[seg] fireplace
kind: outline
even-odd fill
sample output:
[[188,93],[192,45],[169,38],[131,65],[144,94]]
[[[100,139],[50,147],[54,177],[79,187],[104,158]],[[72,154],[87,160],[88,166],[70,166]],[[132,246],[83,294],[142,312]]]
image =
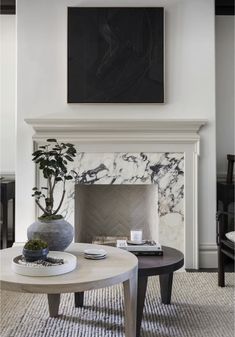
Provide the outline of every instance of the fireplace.
[[[158,199],[157,203],[159,240],[162,244],[178,248],[185,253],[185,267],[198,269],[198,206],[197,202],[198,194],[197,185],[199,146],[200,137],[198,131],[205,121],[195,120],[153,120],[149,121],[139,120],[93,120],[58,118],[41,118],[26,121],[31,124],[36,132],[33,138],[36,148],[48,138],[56,138],[61,141],[75,143],[80,153],[71,167],[77,174],[77,183],[87,185],[156,185],[158,190]],[[63,214],[70,222],[76,226],[76,219],[74,210],[76,206],[75,189],[74,184],[70,184],[64,205]],[[36,184],[40,185],[40,177],[36,171]]]
[[[142,185],[142,193],[145,194],[145,198],[150,198],[146,192],[148,187],[149,192],[152,196],[150,215],[155,211],[156,213],[156,231],[159,235],[152,237],[152,239],[157,239],[164,245],[169,245],[184,252],[184,153],[126,153],[79,153],[75,165],[71,168],[77,172],[77,184],[75,196],[75,229],[80,226],[79,219],[81,220],[79,212],[79,206],[86,215],[92,217],[93,212],[92,208],[96,201],[90,202],[94,198],[88,188],[86,193],[89,193],[90,199],[86,196],[86,200],[90,201],[88,209],[80,203],[83,198],[83,194],[79,198],[79,188],[83,193],[82,185],[102,185],[104,187],[97,192],[95,188],[92,193],[96,193],[102,199],[101,195],[102,191],[111,197],[114,192],[114,197],[120,189],[124,199],[124,191],[134,197],[135,192],[130,188],[136,186],[136,193],[140,193]],[[67,205],[64,210],[64,214],[67,218],[74,211],[71,207],[72,203],[68,201]],[[70,198],[74,199],[74,187],[71,183],[70,188]],[[102,223],[98,224],[95,220],[93,215],[93,222],[97,224],[101,231]],[[147,227],[148,214],[144,209]],[[108,186],[120,186],[119,189],[115,188],[108,188]],[[149,207],[150,202],[142,207]],[[107,234],[112,232],[107,227]],[[121,203],[120,198],[116,201]],[[95,231],[95,235],[100,234]],[[119,235],[127,233],[119,233]],[[99,216],[96,211],[96,216]],[[119,214],[120,219],[122,214]]]
[[149,185],[124,184],[108,185],[94,184],[90,185],[76,184],[75,189],[75,242],[92,242],[96,236],[113,237],[129,237],[131,230],[142,230],[144,240],[153,240],[158,241],[158,190],[157,185],[153,184]]

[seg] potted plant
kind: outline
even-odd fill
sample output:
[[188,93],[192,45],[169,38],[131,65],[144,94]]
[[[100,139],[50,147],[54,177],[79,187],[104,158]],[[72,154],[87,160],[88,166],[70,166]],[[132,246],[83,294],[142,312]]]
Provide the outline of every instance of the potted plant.
[[[59,212],[63,203],[66,191],[66,181],[74,179],[68,170],[68,166],[69,162],[73,162],[76,155],[76,150],[73,144],[67,143],[60,143],[55,139],[47,139],[47,144],[39,147],[39,149],[33,153],[33,160],[38,166],[46,181],[45,187],[34,187],[32,196],[34,197],[36,204],[43,213],[36,222],[29,226],[27,233],[29,239],[38,238],[47,242],[50,250],[58,250],[62,251],[67,248],[73,239],[73,226],[67,222]],[[55,187],[60,184],[62,188],[60,200],[56,206],[54,197],[55,191]]]
[[30,240],[24,245],[23,252],[23,256],[24,256],[26,261],[29,262],[33,262],[39,260],[44,260],[46,259],[49,252],[48,245],[47,243],[41,240]]

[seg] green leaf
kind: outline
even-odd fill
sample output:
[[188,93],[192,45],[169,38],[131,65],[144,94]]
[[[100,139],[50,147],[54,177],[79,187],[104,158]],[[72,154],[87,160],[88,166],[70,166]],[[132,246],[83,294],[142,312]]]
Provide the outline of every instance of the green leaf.
[[52,162],[50,165],[51,168],[56,169],[57,168],[57,164]]
[[47,178],[49,177],[50,173],[49,169],[47,167],[43,169],[43,172],[44,178],[48,179]]
[[61,169],[66,175],[67,171],[67,168],[63,165],[62,164]]
[[33,151],[32,156],[36,156],[42,153],[42,151],[40,150],[38,150],[34,152]]
[[72,154],[76,153],[76,149],[72,148],[68,148],[67,152],[68,154]]
[[37,195],[39,195],[43,192],[37,191],[36,190],[34,194]]
[[61,181],[64,180],[60,177],[57,177],[56,176],[55,181]]
[[37,161],[35,160],[41,157],[44,156],[43,154],[40,154],[36,155],[33,159],[32,157],[32,161]]
[[44,158],[39,158],[34,162],[38,163],[42,163],[44,160]]
[[69,175],[64,177],[66,178],[64,179],[68,180],[72,180],[73,178],[73,177]]
[[57,155],[57,151],[53,150],[48,152],[49,156],[52,156]]
[[66,166],[62,163],[64,162],[58,162],[58,168],[61,169],[64,167]]
[[56,142],[57,144],[57,140],[52,138],[51,139],[47,139],[47,142]]
[[65,154],[65,158],[70,161],[74,161],[73,160],[70,156],[66,155]]

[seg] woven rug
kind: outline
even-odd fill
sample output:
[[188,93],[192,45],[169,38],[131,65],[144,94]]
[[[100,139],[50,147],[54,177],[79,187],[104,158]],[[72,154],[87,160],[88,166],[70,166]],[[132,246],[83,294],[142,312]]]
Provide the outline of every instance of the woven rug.
[[[160,301],[159,282],[157,277],[149,278],[148,288],[141,333],[141,337],[234,337],[234,275],[230,273],[226,275],[226,288],[217,287],[217,273],[187,273],[183,272],[174,274],[172,305],[162,305]],[[123,294],[121,285],[110,288],[87,292],[85,296],[85,308],[74,308],[73,294],[62,294],[59,318],[48,318],[47,299],[45,295],[26,294],[2,291],[1,298],[1,337],[110,337],[124,337]]]

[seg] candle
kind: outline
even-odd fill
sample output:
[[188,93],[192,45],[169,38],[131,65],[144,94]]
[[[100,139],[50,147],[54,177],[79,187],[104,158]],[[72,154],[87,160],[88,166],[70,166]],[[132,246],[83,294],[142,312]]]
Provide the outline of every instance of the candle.
[[130,239],[131,241],[142,242],[142,230],[131,230],[130,233]]

